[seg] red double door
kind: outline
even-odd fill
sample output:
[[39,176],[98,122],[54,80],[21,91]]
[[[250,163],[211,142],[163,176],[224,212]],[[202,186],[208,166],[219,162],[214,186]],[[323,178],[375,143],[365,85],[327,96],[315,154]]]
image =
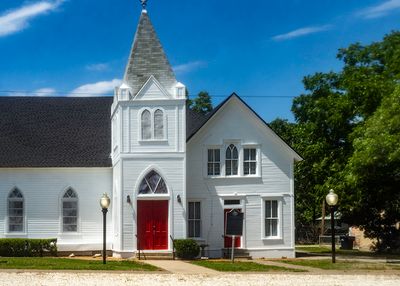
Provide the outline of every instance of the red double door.
[[138,200],[137,202],[138,246],[142,250],[164,250],[168,249],[168,201],[146,201]]

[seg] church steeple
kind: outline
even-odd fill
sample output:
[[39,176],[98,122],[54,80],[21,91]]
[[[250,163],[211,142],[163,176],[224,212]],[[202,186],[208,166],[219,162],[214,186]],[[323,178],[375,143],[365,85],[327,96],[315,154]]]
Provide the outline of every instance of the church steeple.
[[152,75],[161,84],[164,89],[172,95],[176,93],[176,88],[177,82],[174,73],[163,49],[159,39],[151,22],[145,7],[147,1],[141,1],[144,6],[140,17],[139,22],[129,58],[124,77],[124,83],[130,87],[132,96],[135,97],[138,92]]

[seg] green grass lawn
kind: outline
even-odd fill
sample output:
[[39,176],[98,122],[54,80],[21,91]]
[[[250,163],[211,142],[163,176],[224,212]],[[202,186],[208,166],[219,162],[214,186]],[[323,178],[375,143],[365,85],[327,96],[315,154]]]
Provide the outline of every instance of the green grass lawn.
[[295,265],[312,267],[327,270],[400,270],[400,265],[383,263],[373,263],[354,261],[336,261],[336,263],[332,263],[330,259],[313,260],[301,259],[295,260],[280,260],[279,262]]
[[272,271],[307,272],[302,270],[292,269],[276,266],[272,266],[260,264],[253,262],[247,262],[237,261],[234,263],[228,261],[200,260],[191,262],[196,265],[205,267],[219,271],[226,272],[265,272]]
[[28,258],[22,257],[14,258],[0,257],[0,269],[28,269],[51,270],[107,270],[130,271],[155,271],[159,269],[148,264],[132,261],[107,261],[106,265],[102,265],[102,260],[89,260],[61,258],[51,258],[29,257]]
[[[347,256],[364,257],[368,256],[372,257],[383,258],[387,257],[390,258],[399,258],[400,260],[400,255],[396,254],[377,253],[373,252],[364,251],[360,251],[356,249],[352,250],[345,250],[339,249],[339,247],[336,248],[336,253],[339,255]],[[331,247],[328,247],[316,245],[312,245],[308,246],[296,246],[296,251],[306,252],[310,254],[330,254],[331,252]]]

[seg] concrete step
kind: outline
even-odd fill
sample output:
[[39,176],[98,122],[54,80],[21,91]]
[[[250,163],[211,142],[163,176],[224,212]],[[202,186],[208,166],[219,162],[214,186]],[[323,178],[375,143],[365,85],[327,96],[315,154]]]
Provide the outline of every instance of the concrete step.
[[[234,254],[235,259],[242,259],[251,260],[252,258],[249,253],[246,249],[236,249],[235,247]],[[223,255],[223,257],[229,259],[231,258],[231,253],[232,249],[230,248],[224,248],[222,249]]]
[[[173,259],[173,255],[172,252],[141,252],[140,255],[140,259],[143,260],[171,260]],[[139,258],[139,253],[136,253],[136,257]]]

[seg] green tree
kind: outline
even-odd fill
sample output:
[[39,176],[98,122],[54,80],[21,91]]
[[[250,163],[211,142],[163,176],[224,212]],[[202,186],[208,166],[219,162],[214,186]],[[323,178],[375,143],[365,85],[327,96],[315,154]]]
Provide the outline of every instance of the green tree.
[[396,223],[400,222],[400,193],[399,189],[400,183],[400,84],[391,95],[384,97],[380,106],[363,124],[357,127],[353,134],[353,140],[354,151],[343,174],[345,181],[343,195],[347,195],[347,209],[343,208],[347,221],[360,226],[365,230],[366,237],[377,238],[378,241],[376,245],[377,250],[384,251],[390,249],[400,249],[400,230],[395,227]]
[[194,111],[198,112],[199,113],[206,114],[212,110],[213,108],[211,98],[208,92],[206,91],[201,91],[194,100],[188,99],[188,101],[189,107]]

